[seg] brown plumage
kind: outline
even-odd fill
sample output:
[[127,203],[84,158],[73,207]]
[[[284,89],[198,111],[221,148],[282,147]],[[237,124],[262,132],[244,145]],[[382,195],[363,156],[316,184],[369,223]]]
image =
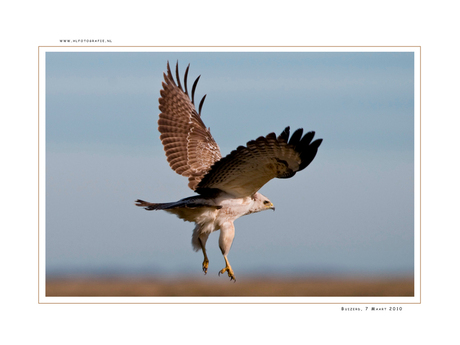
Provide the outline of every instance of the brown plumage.
[[195,107],[194,96],[199,77],[195,81],[192,88],[192,99],[190,99],[187,88],[188,65],[185,72],[184,83],[185,91],[179,78],[178,64],[176,64],[176,82],[167,63],[167,72],[164,76],[163,88],[160,92],[159,105],[160,113],[158,122],[161,139],[167,159],[172,169],[177,173],[189,178],[189,188],[201,194],[207,194],[209,189],[218,189],[239,197],[250,196],[259,190],[265,183],[274,178],[285,178],[292,177],[296,172],[304,169],[314,158],[322,139],[312,141],[315,132],[309,132],[302,137],[303,129],[297,129],[289,139],[290,133],[288,126],[277,138],[274,132],[247,143],[246,147],[241,146],[222,159],[219,147],[202,121],[200,112],[206,95],[201,100],[198,113]]
[[174,80],[168,62],[167,67],[167,74],[164,74],[163,88],[160,92],[161,96],[159,99],[159,108],[161,112],[159,116],[158,127],[161,134],[160,138],[164,147],[167,159],[172,169],[179,174],[189,178],[189,187],[194,190],[199,182],[209,169],[214,162],[218,161],[221,157],[220,149],[214,140],[209,130],[205,126],[201,119],[200,114],[196,111],[194,103],[194,94],[199,76],[196,80],[192,89],[192,101],[190,100],[187,89],[187,78],[189,65],[186,70],[184,80],[185,92],[182,88],[180,81],[178,69],[178,64],[176,68],[177,85]]

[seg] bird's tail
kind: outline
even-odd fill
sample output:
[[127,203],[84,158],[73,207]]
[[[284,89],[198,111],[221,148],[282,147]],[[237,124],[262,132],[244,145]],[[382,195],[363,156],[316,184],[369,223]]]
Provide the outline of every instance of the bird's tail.
[[138,199],[134,202],[136,203],[135,205],[140,207],[144,207],[147,210],[165,210],[170,209],[173,203],[151,203]]
[[161,203],[152,203],[144,201],[139,199],[134,202],[136,202],[135,206],[143,207],[147,210],[165,210],[172,213],[177,214],[181,217],[179,214],[181,211],[179,210],[188,209],[186,210],[199,209],[205,207],[216,209],[220,209],[223,207],[221,205],[217,205],[211,200],[207,200],[200,196],[194,196],[192,197],[185,198],[175,202]]

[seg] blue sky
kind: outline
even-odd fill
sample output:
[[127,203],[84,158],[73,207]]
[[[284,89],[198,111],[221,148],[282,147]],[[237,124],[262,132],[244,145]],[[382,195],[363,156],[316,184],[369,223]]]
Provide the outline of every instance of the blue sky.
[[[316,131],[316,137],[324,139],[317,156],[310,166],[290,180],[273,180],[260,190],[276,205],[276,212],[265,212],[241,218],[235,222],[236,234],[229,258],[236,275],[260,273],[286,274],[303,273],[386,274],[413,272],[414,262],[414,57],[412,53],[109,53],[59,53],[46,54],[46,260],[48,273],[79,272],[189,274],[201,277],[202,254],[192,251],[190,242],[193,225],[164,212],[148,212],[134,206],[134,200],[139,198],[155,202],[173,201],[194,194],[187,187],[187,179],[174,173],[167,164],[157,129],[159,91],[167,59],[173,64],[179,59],[181,76],[190,62],[189,89],[196,76],[201,75],[196,94],[197,99],[208,94],[201,115],[220,147],[223,155],[250,140],[274,131],[278,134],[287,126]],[[208,275],[216,275],[224,264],[214,233],[208,240],[210,263]]]

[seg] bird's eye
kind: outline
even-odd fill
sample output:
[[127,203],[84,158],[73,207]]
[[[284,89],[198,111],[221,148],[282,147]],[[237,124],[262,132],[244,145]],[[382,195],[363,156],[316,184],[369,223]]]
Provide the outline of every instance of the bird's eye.
[[264,201],[265,206],[266,205],[270,203],[270,202],[266,200],[267,201]]

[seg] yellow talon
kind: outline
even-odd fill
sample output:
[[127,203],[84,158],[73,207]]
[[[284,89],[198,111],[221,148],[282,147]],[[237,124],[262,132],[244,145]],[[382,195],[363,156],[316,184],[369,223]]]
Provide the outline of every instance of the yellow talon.
[[209,265],[209,260],[207,258],[206,256],[202,264],[202,269],[205,275],[207,274],[207,272]]
[[220,271],[219,271],[218,275],[222,274],[226,272],[227,272],[229,277],[230,277],[230,281],[232,281],[236,282],[236,277],[235,279],[234,273],[226,257],[224,256],[225,261],[227,266]]
[[226,272],[227,272],[229,277],[230,277],[230,281],[232,280],[236,282],[236,278],[235,277],[232,269],[230,268],[232,267],[225,267],[225,268],[220,271],[219,271],[218,275],[222,274]]
[[209,261],[207,256],[205,247],[200,238],[199,242],[204,256],[204,260],[202,264],[202,269],[205,275],[207,274],[207,270],[209,265]]

